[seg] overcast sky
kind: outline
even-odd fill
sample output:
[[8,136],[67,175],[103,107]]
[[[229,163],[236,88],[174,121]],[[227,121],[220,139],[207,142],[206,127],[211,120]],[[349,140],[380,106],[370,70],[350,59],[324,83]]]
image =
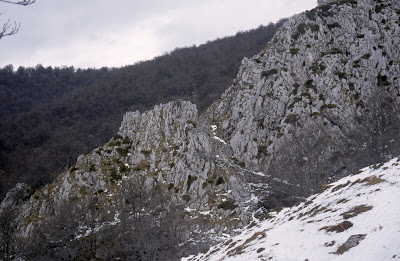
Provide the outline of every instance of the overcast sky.
[[103,66],[116,67],[132,64],[138,61],[150,59],[179,47],[198,45],[217,38],[232,35],[241,30],[247,30],[255,28],[262,24],[267,24],[303,11],[311,9],[316,6],[316,0],[155,0],[90,0],[38,0],[34,5],[24,7],[0,3],[0,22],[10,19],[21,22],[21,28],[17,35],[0,39],[0,67],[12,63],[16,69],[19,66],[33,66],[40,64],[47,66],[57,66],[70,65],[83,68],[92,67],[99,68]]

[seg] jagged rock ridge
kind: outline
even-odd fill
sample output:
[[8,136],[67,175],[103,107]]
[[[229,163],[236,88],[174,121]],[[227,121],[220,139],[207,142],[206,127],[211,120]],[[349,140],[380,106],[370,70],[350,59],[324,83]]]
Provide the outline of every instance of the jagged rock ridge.
[[[270,173],[301,172],[301,179],[291,181],[313,190],[333,174],[340,176],[376,160],[384,160],[391,153],[389,147],[396,149],[388,140],[382,141],[382,133],[386,132],[394,138],[393,142],[398,142],[396,124],[398,117],[400,96],[399,87],[399,51],[397,47],[399,42],[399,1],[375,1],[361,0],[359,1],[331,1],[327,4],[322,4],[315,9],[300,14],[291,19],[278,31],[273,40],[261,53],[250,59],[244,59],[237,78],[232,87],[225,92],[220,100],[207,111],[218,127],[220,136],[229,143],[231,155],[239,162],[245,162],[248,169]],[[362,151],[374,151],[376,155],[364,155],[368,160],[364,161],[356,154]],[[296,165],[296,169],[289,168]]]
[[[245,58],[231,87],[201,117],[191,102],[179,101],[157,106],[147,113],[128,112],[125,116],[118,134],[102,147],[78,159],[77,164],[59,177],[51,184],[35,192],[22,207],[19,215],[21,235],[28,237],[34,228],[56,213],[65,201],[73,201],[77,209],[85,209],[95,197],[98,219],[104,221],[95,229],[81,228],[80,235],[88,235],[105,224],[118,227],[121,221],[119,207],[128,204],[123,202],[125,185],[142,176],[144,180],[143,184],[148,190],[164,189],[173,202],[184,202],[187,216],[197,229],[191,231],[201,235],[205,230],[212,231],[207,235],[220,235],[247,224],[254,210],[262,206],[267,209],[283,203],[290,204],[313,191],[321,184],[348,174],[361,166],[390,157],[398,151],[398,117],[400,97],[399,86],[399,19],[400,7],[398,1],[375,1],[371,0],[347,1],[322,1],[317,8],[292,17],[276,34],[273,41],[262,51],[250,59]],[[99,254],[96,258],[105,258]]]

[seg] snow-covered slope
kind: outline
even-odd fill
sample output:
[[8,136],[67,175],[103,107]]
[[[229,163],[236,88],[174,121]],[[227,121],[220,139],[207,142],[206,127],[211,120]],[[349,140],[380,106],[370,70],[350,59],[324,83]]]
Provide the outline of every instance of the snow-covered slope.
[[372,166],[361,170],[361,173],[344,178],[339,181],[323,187],[321,193],[313,195],[306,201],[294,207],[282,209],[279,213],[275,213],[266,220],[254,222],[240,234],[234,237],[227,238],[225,242],[213,247],[207,252],[195,257],[190,257],[183,260],[330,260],[400,260],[400,159],[396,158],[384,164]]

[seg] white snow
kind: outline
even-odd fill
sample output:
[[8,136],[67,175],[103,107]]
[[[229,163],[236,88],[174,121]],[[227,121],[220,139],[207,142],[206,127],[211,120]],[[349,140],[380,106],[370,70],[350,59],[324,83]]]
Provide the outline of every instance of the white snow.
[[189,212],[196,211],[196,209],[191,209],[188,207],[187,207],[183,210],[185,211],[191,213]]
[[214,139],[221,142],[222,143],[226,145],[226,142],[217,136],[213,136],[213,140]]
[[224,140],[217,136],[216,135],[215,131],[217,130],[217,126],[215,125],[211,125],[211,129],[213,137],[212,138],[226,145],[226,142]]
[[253,174],[264,177],[266,176],[264,173],[260,172],[253,172]]
[[117,211],[115,211],[114,218],[114,220],[108,224],[113,225],[115,225],[121,222],[121,220],[119,218],[120,213]]
[[[396,158],[378,167],[364,168],[360,174],[347,177],[329,185],[322,193],[313,195],[304,202],[292,208],[286,208],[278,213],[274,213],[275,217],[259,222],[253,227],[242,230],[242,233],[237,236],[226,238],[232,241],[228,244],[220,244],[210,248],[207,253],[181,259],[184,260],[282,260],[286,261],[303,260],[313,261],[318,260],[361,260],[365,261],[386,260],[400,260],[400,161]],[[333,254],[353,235],[367,235],[357,245],[349,249],[342,254]],[[321,228],[328,226],[336,226],[345,221],[349,221],[354,225],[341,232],[328,232]],[[354,211],[354,207],[368,206],[373,208],[365,211]],[[344,212],[358,214],[352,217],[344,218]]]

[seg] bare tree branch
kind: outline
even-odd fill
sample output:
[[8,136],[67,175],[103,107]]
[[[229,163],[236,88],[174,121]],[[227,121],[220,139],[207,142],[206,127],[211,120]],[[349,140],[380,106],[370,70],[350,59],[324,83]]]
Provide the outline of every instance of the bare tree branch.
[[18,1],[4,0],[0,0],[0,2],[11,4],[20,5],[25,6],[30,5],[36,2],[36,0],[26,0]]
[[[17,21],[11,22],[10,20],[6,20],[8,21],[4,23],[1,30],[0,31],[0,39],[6,36],[14,35],[15,34],[19,31],[20,25],[20,23],[15,22]],[[0,16],[2,15],[0,12]]]
[[[19,31],[20,27],[20,23],[15,22],[17,21],[11,22],[10,19],[6,22],[4,23],[2,28],[0,31],[0,39],[1,39],[6,36],[10,36],[15,34]],[[16,1],[8,0],[0,0],[0,3],[12,4],[24,6],[30,5],[36,2],[36,0],[20,0]],[[0,17],[2,14],[3,13],[0,13]]]

